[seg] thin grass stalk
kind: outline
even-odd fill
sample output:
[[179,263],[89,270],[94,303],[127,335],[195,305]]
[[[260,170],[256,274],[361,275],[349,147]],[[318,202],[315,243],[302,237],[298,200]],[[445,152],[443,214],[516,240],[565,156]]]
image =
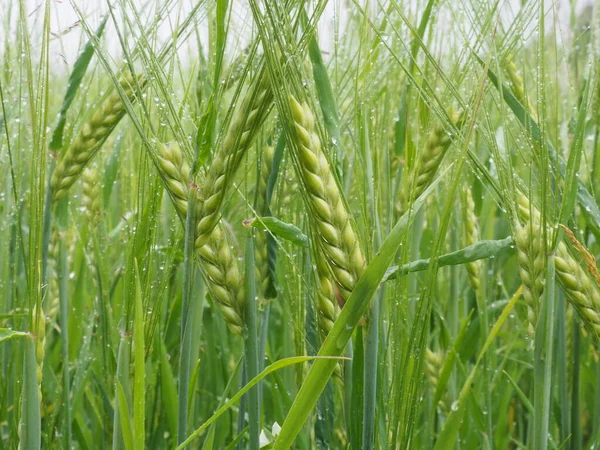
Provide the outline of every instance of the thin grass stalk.
[[[130,348],[129,338],[127,332],[122,332],[118,351],[115,384],[115,392],[117,392],[117,384],[118,382],[125,392],[129,392],[128,386],[129,382],[129,370]],[[119,404],[120,400],[119,396],[115,394],[115,403],[113,411],[113,429],[112,450],[122,450],[125,448],[124,443],[123,431],[121,427],[121,418],[119,417],[121,408]],[[126,408],[130,408],[128,404]]]
[[[61,240],[59,244],[58,274],[59,290],[59,298],[61,337],[62,363],[62,380],[63,408],[64,412],[63,417],[62,431],[63,435],[63,447],[68,450],[71,450],[72,428],[72,417],[70,387],[69,339],[68,321],[69,311],[68,286],[69,269],[67,251],[67,247],[65,241]],[[59,203],[56,213],[61,229],[66,229],[68,219],[67,214],[67,199],[65,198]]]
[[191,352],[193,333],[193,322],[190,317],[189,311],[192,300],[192,285],[194,277],[193,254],[195,247],[195,191],[190,189],[188,193],[188,198],[186,212],[184,247],[183,276],[183,289],[180,344],[180,355],[178,401],[178,426],[177,443],[181,444],[187,436],[188,412],[188,396],[191,364],[193,364]]
[[[362,439],[361,448],[367,450],[375,449],[375,425],[377,414],[376,408],[377,396],[377,380],[379,372],[379,343],[380,323],[382,319],[382,311],[381,304],[384,298],[384,285],[377,292],[373,301],[366,326],[364,354],[363,406]],[[363,146],[365,152],[368,199],[369,210],[373,221],[371,225],[374,230],[374,250],[378,250],[381,245],[382,240],[381,225],[378,220],[375,195],[373,165],[373,157],[369,143],[369,123],[366,119],[366,114],[362,113],[365,117],[364,124],[361,128]]]
[[540,317],[536,330],[534,356],[534,432],[532,448],[543,450],[548,448],[549,430],[552,377],[554,343],[555,277],[555,258],[551,253],[547,260],[546,282],[541,306]]
[[40,400],[38,396],[38,390],[36,352],[33,336],[25,338],[25,346],[23,354],[24,361],[23,366],[23,377],[21,402],[21,417],[19,427],[19,450],[37,450],[41,449],[41,429]]
[[559,442],[566,442],[570,434],[570,410],[568,400],[569,381],[566,367],[569,362],[567,356],[567,350],[566,327],[568,326],[565,313],[566,305],[564,295],[559,290],[558,294],[556,307],[557,311],[556,318],[556,349],[555,347],[557,366],[556,375],[559,394],[558,397],[560,408],[559,433]]
[[575,319],[572,322],[573,343],[574,347],[573,350],[573,384],[571,394],[571,424],[573,424],[570,448],[572,450],[581,450],[583,447],[583,439],[581,427],[576,425],[581,423],[581,414],[580,389],[581,385],[580,380],[581,346],[580,344],[581,338],[581,331],[579,321]]
[[[257,340],[256,295],[256,282],[254,268],[254,257],[255,253],[254,244],[254,229],[249,229],[250,234],[246,244],[245,259],[245,323],[246,327],[245,340],[245,358],[247,374],[248,379],[252,379],[259,374],[258,358],[259,350],[259,344]],[[248,393],[249,442],[249,450],[259,450],[259,438],[261,427],[260,408],[259,387],[255,386]]]

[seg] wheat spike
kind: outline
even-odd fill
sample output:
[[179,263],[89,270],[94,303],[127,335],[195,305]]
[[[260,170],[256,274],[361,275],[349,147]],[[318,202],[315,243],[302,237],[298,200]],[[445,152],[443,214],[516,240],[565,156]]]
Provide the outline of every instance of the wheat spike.
[[[265,294],[270,283],[270,271],[268,263],[267,231],[257,231],[255,242],[255,273],[257,281],[259,284],[259,294],[265,303],[267,302]],[[258,194],[257,213],[263,217],[268,210],[266,199],[268,179],[271,171],[275,147],[269,146],[265,146],[261,160],[261,165],[258,183]]]
[[540,300],[543,293],[545,274],[545,255],[542,246],[541,231],[540,224],[530,220],[525,226],[516,225],[515,241],[523,289],[522,295],[526,303],[527,311],[527,316],[526,327],[528,335],[532,338],[534,338]]
[[[99,110],[95,112],[91,119],[84,124],[79,133],[68,149],[62,156],[52,175],[51,184],[53,200],[57,201],[65,196],[70,188],[81,175],[84,169],[94,156],[125,114],[126,112],[125,106],[119,94],[115,92],[108,97],[101,106]],[[128,75],[119,82],[130,100],[135,100],[134,82],[133,77]]]
[[82,202],[85,209],[85,213],[90,221],[93,223],[97,222],[101,212],[101,197],[100,182],[97,169],[87,168],[83,170],[82,179]]
[[[401,197],[400,214],[407,210],[413,201],[421,195],[429,185],[433,179],[448,149],[453,141],[453,137],[449,134],[445,128],[440,125],[436,125],[433,129],[427,140],[422,152],[420,153],[408,179],[408,185],[406,185],[401,193]],[[455,111],[450,110],[448,114],[452,123],[457,124],[459,117]]]
[[297,172],[306,190],[311,222],[315,232],[317,251],[322,251],[327,267],[340,291],[341,299],[346,300],[354,288],[356,283],[364,271],[366,262],[337,183],[321,146],[321,142],[316,130],[313,113],[308,105],[299,103],[290,95],[290,102],[297,144]]
[[[475,206],[470,188],[465,187],[462,192],[463,232],[465,246],[469,246],[474,244],[479,241],[479,230],[477,217],[475,214]],[[481,260],[477,260],[466,264],[469,282],[473,290],[478,291],[481,283]]]
[[197,183],[200,187],[198,193],[196,243],[196,247],[202,247],[210,238],[210,233],[217,223],[220,216],[220,209],[230,181],[264,120],[272,102],[272,92],[268,83],[266,73],[258,80],[256,89],[251,89],[242,102],[241,108],[237,111],[227,131],[226,135],[214,156],[209,169],[202,180]]
[[511,84],[511,90],[513,94],[517,99],[529,112],[534,120],[537,122],[537,114],[534,107],[529,100],[526,94],[524,86],[523,78],[519,74],[516,66],[512,59],[509,59],[505,65],[505,69]]
[[[243,327],[243,311],[244,291],[237,260],[228,241],[225,228],[220,220],[210,233],[207,241],[202,246],[195,245],[201,261],[200,267],[206,282],[208,290],[216,305],[223,315],[230,330],[236,334],[241,334]],[[189,168],[180,147],[176,145],[167,146],[160,144],[158,147],[160,155],[157,156],[157,167],[172,200],[179,214],[184,218],[187,214],[189,186]]]
[[189,189],[188,185],[189,181],[190,168],[184,157],[182,150],[177,143],[166,145],[158,143],[158,151],[157,160],[161,175],[173,202],[175,208],[180,216],[185,217],[187,210],[187,206]]

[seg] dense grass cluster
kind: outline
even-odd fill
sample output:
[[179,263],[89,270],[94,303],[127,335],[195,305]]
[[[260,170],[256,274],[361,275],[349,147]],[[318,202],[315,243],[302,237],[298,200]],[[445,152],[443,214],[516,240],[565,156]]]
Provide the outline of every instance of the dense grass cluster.
[[[120,0],[90,14],[71,1],[79,23],[65,34],[53,31],[51,1],[30,12],[22,1],[0,12],[5,35],[0,64],[0,449],[402,449],[592,449],[600,446],[600,276],[595,259],[600,248],[600,5],[530,1],[337,1],[156,1],[140,9],[136,2]],[[59,71],[52,55],[70,32],[82,34],[77,59]],[[570,19],[558,21],[568,7]]]

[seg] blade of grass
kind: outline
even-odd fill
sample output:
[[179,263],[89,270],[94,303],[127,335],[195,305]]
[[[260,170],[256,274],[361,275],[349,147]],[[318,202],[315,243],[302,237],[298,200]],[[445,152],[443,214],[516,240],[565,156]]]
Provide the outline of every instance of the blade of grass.
[[459,396],[450,412],[436,441],[434,450],[449,450],[454,448],[456,443],[459,431],[462,425],[466,409],[466,401],[471,392],[472,387],[480,364],[485,354],[511,312],[521,295],[522,287],[520,287],[503,310],[500,316],[492,328],[479,354],[476,362],[465,382]]
[[187,434],[188,418],[188,405],[189,387],[191,364],[193,364],[191,352],[193,334],[190,310],[190,305],[192,301],[192,288],[194,277],[194,268],[193,253],[195,249],[195,229],[196,225],[195,212],[195,199],[196,191],[191,188],[188,197],[188,205],[185,223],[184,250],[183,273],[182,304],[180,346],[179,377],[178,404],[178,417],[177,442],[181,443]]
[[[439,267],[454,265],[460,265],[475,261],[482,259],[493,258],[497,256],[504,251],[512,251],[514,248],[513,238],[510,236],[500,240],[482,240],[472,245],[456,251],[443,255],[439,256],[436,262]],[[395,278],[399,276],[414,272],[427,270],[431,263],[430,257],[426,259],[416,260],[401,266],[392,266],[386,272],[383,281],[387,281]]]
[[343,358],[335,357],[322,357],[317,356],[313,357],[292,357],[279,360],[268,366],[259,374],[251,380],[228,401],[213,414],[203,425],[198,428],[181,444],[175,450],[181,450],[198,436],[232,406],[251,389],[258,383],[271,373],[289,366],[315,360],[328,359],[332,359],[336,361]]

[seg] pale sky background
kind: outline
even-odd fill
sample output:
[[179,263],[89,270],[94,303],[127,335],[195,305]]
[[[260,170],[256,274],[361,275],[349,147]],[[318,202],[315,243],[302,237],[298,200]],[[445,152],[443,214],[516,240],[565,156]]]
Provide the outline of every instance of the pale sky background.
[[[54,36],[51,42],[51,59],[58,75],[61,70],[68,73],[87,37],[78,24],[78,16],[70,0],[49,0],[51,8],[51,31]],[[347,12],[352,2],[348,0],[330,0],[326,11],[319,24],[319,41],[325,53],[332,47],[336,22],[341,33],[347,22]],[[5,40],[14,36],[17,27],[18,1],[12,0],[0,0],[0,31],[0,54],[6,44]],[[245,0],[234,0],[232,25],[240,39],[237,46],[243,47],[247,40],[251,30],[252,18]],[[177,18],[186,16],[198,0],[178,0],[171,2],[173,7],[160,26],[158,36],[162,40],[168,39],[173,25],[177,22]],[[547,18],[548,27],[553,29],[552,10],[556,11],[557,22],[561,30],[562,39],[570,39],[568,26],[570,13],[569,0],[545,0],[550,14]],[[44,0],[25,0],[27,10],[29,31],[33,44],[39,43],[40,32],[43,22]],[[109,3],[107,0],[73,0],[93,29],[97,26],[101,16],[107,12]],[[164,1],[148,0],[130,0],[139,10],[144,23],[152,22],[147,18],[156,15],[156,5],[165,3]],[[121,50],[113,25],[109,19],[104,41],[107,51],[116,58],[120,58]],[[514,11],[518,10],[521,0],[505,0],[502,5],[501,12],[502,21],[506,24],[510,23],[514,15]],[[188,61],[197,54],[196,39],[192,37],[180,48],[179,52],[183,61]],[[110,0],[110,3],[116,5],[115,12],[118,21],[122,20],[123,11],[120,6],[128,1]],[[203,44],[207,42],[206,19],[197,28]],[[580,12],[596,0],[579,0],[576,9]],[[465,9],[467,5],[478,4],[487,0],[476,1],[462,0],[457,3]],[[360,0],[371,5],[385,5],[387,0]],[[418,5],[420,0],[412,0],[412,5]],[[444,21],[438,20],[437,26],[443,26]],[[4,33],[8,26],[12,33]],[[235,43],[229,43],[231,49]],[[0,59],[0,66],[5,62]],[[411,15],[410,9],[406,14]],[[441,4],[448,3],[441,0]]]

